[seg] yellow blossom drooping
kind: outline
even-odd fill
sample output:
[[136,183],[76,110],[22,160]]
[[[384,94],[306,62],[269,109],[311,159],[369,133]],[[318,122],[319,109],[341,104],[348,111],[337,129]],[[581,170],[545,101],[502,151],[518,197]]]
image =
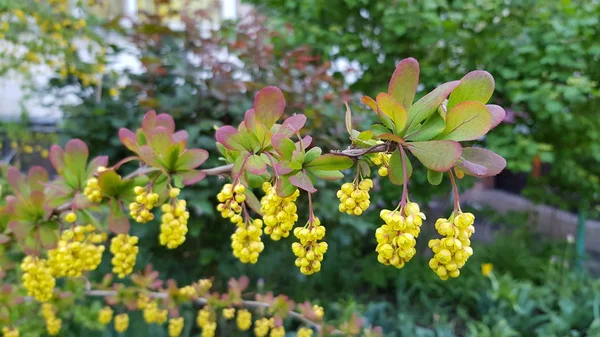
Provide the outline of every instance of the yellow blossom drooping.
[[389,165],[391,157],[391,154],[386,153],[382,152],[379,152],[372,157],[371,160],[375,165],[380,166],[378,170],[378,174],[383,177],[388,175]]
[[[152,302],[147,302],[144,306],[143,312],[143,316],[146,323],[150,324],[154,323],[158,324],[162,324],[167,321],[168,317],[168,310],[164,309],[159,309],[157,301],[150,301]],[[138,297],[138,309],[139,307],[139,303],[140,299]]]
[[98,314],[98,320],[101,324],[106,325],[107,325],[111,322],[113,315],[113,311],[110,306],[106,306],[100,310]]
[[317,305],[313,305],[312,309],[316,317],[320,320],[322,320],[324,316],[324,308],[321,306]]
[[252,314],[246,309],[242,309],[237,311],[236,324],[238,329],[242,331],[246,331],[249,330],[252,324]]
[[150,299],[148,295],[144,293],[139,293],[138,296],[136,303],[137,309],[142,310],[144,310],[150,302]]
[[278,326],[273,328],[272,328],[270,333],[269,336],[272,337],[284,337],[285,335],[285,330],[284,326]]
[[131,236],[127,234],[119,234],[111,240],[111,245],[110,250],[113,255],[111,262],[113,266],[113,273],[117,274],[119,278],[123,278],[127,275],[131,274],[135,265],[138,252],[139,252],[139,248],[137,244],[139,240],[137,236]]
[[439,234],[445,237],[441,239],[433,239],[429,241],[429,247],[433,250],[434,256],[429,262],[430,267],[442,280],[446,280],[450,277],[457,278],[460,274],[460,270],[467,261],[469,257],[473,255],[473,250],[471,247],[470,237],[474,233],[475,229],[473,225],[475,218],[473,214],[459,212],[458,214],[454,214],[448,219],[441,218],[436,221],[435,227]]
[[180,296],[190,299],[195,297],[198,295],[196,289],[193,287],[188,285],[188,286],[183,287],[178,290]]
[[181,245],[185,241],[188,230],[187,223],[190,215],[186,208],[186,200],[180,199],[176,201],[174,205],[170,204],[165,204],[161,207],[163,214],[161,220],[159,239],[159,243],[169,249],[174,249]]
[[46,329],[49,335],[53,336],[57,335],[60,331],[62,324],[62,320],[56,317],[56,310],[52,304],[48,303],[43,303],[41,312],[46,325]]
[[154,214],[150,212],[156,205],[159,200],[159,195],[151,191],[147,192],[145,188],[141,186],[137,186],[133,189],[136,195],[135,202],[130,203],[129,206],[130,215],[136,222],[141,223],[145,223],[154,219]]
[[179,317],[177,318],[173,318],[169,319],[169,323],[168,328],[169,337],[178,337],[180,336],[184,326],[184,319],[183,317]]
[[255,264],[258,260],[259,255],[264,249],[264,244],[261,239],[263,221],[259,219],[249,220],[237,223],[237,228],[231,237],[232,242],[231,245],[233,251],[233,255],[239,259],[243,263],[248,263]]
[[298,329],[297,333],[297,337],[312,337],[313,333],[313,330],[309,328],[305,327],[302,327]]
[[402,209],[392,211],[385,209],[380,212],[380,217],[386,223],[376,230],[376,239],[378,244],[376,248],[378,255],[378,261],[385,265],[391,265],[397,268],[403,268],[406,262],[410,261],[416,253],[416,239],[420,233],[420,228],[426,216],[421,212],[418,204],[410,202]]
[[196,319],[197,326],[202,329],[203,328],[208,324],[212,322],[214,319],[212,310],[207,306],[206,306],[202,308],[202,309],[198,311]]
[[222,314],[225,319],[229,320],[234,318],[235,316],[235,308],[225,308],[222,310]]
[[354,183],[344,183],[338,191],[336,195],[340,201],[339,207],[338,208],[340,212],[358,216],[368,209],[370,205],[370,198],[369,191],[373,186],[373,181],[370,179],[364,179],[357,185]]
[[295,203],[300,193],[298,189],[290,197],[280,197],[277,193],[275,187],[268,182],[264,182],[262,188],[266,194],[261,200],[261,212],[263,215],[263,219],[265,226],[264,230],[265,234],[270,235],[271,239],[277,241],[288,236],[294,225],[298,219],[297,208]]
[[243,222],[243,219],[241,215],[242,209],[242,203],[246,200],[245,191],[245,186],[238,183],[234,188],[232,184],[225,184],[222,189],[220,193],[217,194],[217,199],[220,203],[218,204],[217,209],[220,213],[223,218],[228,219],[233,223],[236,224]]
[[24,258],[21,267],[23,272],[22,279],[24,287],[26,288],[29,296],[33,296],[37,300],[41,302],[46,302],[52,298],[53,291],[55,284],[55,279],[52,275],[50,267],[48,265],[46,260],[36,257],[28,256]]
[[105,246],[100,244],[105,241],[107,237],[105,233],[97,233],[95,226],[89,224],[85,226],[76,226],[72,229],[68,229],[62,232],[61,236],[57,244],[57,247],[48,251],[48,264],[54,277],[80,277],[83,272],[97,269],[101,261]]
[[72,212],[70,212],[65,215],[65,221],[69,223],[73,223],[77,220],[77,216],[76,213]]
[[326,232],[325,227],[321,225],[319,218],[313,217],[303,228],[297,227],[294,230],[294,235],[301,242],[294,242],[292,245],[292,251],[297,257],[295,261],[296,266],[300,268],[301,273],[308,275],[321,271],[321,262],[328,247],[327,242],[317,242],[324,238]]
[[271,327],[274,323],[274,322],[273,318],[269,319],[265,317],[262,317],[254,322],[254,333],[256,337],[264,337],[268,334]]
[[202,332],[201,336],[204,337],[214,337],[216,332],[217,324],[216,322],[212,322],[207,324],[202,328]]
[[19,330],[15,328],[10,328],[5,326],[5,327],[2,328],[3,337],[20,337]]
[[114,327],[116,331],[121,333],[126,331],[128,329],[129,323],[129,317],[127,313],[121,313],[123,314],[116,315],[114,318]]
[[91,178],[87,180],[85,189],[84,190],[84,195],[91,201],[97,203],[101,202],[103,197],[101,187],[100,189],[99,183],[97,178]]

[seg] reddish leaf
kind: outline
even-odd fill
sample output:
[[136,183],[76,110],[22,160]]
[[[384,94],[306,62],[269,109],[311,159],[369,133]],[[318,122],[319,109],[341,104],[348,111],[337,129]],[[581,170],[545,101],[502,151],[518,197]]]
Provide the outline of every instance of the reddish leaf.
[[492,151],[486,149],[469,147],[463,149],[461,157],[456,165],[462,171],[469,175],[480,177],[485,177],[494,176],[500,173],[506,166],[506,160],[502,157]]
[[505,111],[501,106],[497,105],[489,104],[490,105],[486,105],[486,106],[490,113],[492,117],[492,121],[491,125],[490,130],[494,128],[502,122],[506,116],[506,112]]
[[16,167],[10,166],[7,170],[7,180],[11,186],[12,186],[14,191],[20,191],[21,189],[21,185],[23,181],[23,178],[20,172]]
[[460,81],[451,81],[453,82],[448,82],[441,85],[417,101],[408,111],[408,129],[411,130],[415,128],[419,123],[425,120],[435,112],[442,103],[455,88],[460,85]]
[[295,175],[290,177],[289,178],[290,183],[297,187],[310,193],[313,193],[317,191],[314,187],[313,184],[308,176],[303,172],[299,172]]
[[216,132],[215,137],[218,142],[224,145],[227,149],[239,151],[245,149],[243,145],[239,140],[240,135],[237,129],[231,126],[227,125],[219,128]]
[[256,96],[254,102],[254,109],[256,116],[256,120],[262,123],[269,129],[276,123],[283,114],[285,107],[285,99],[280,89],[273,86],[269,86],[262,89]]
[[184,186],[185,185],[191,185],[196,183],[200,181],[206,177],[206,173],[202,171],[198,170],[192,170],[179,174],[183,179]]
[[171,136],[172,142],[176,143],[183,142],[185,148],[185,145],[189,136],[188,132],[184,130],[181,130],[176,132]]
[[390,133],[384,133],[377,136],[377,137],[381,139],[395,141],[393,142],[401,143],[403,142],[402,138],[394,134]]
[[119,137],[123,145],[128,149],[134,152],[137,152],[138,145],[137,142],[137,137],[135,133],[134,133],[130,130],[126,128],[121,128],[119,131]]
[[53,226],[41,225],[37,230],[35,234],[36,237],[39,241],[42,247],[46,249],[50,249],[55,248],[59,238],[59,232],[57,227]]
[[143,118],[142,123],[142,129],[147,133],[153,130],[156,126],[156,119],[157,115],[155,111],[151,110],[146,113]]
[[173,134],[175,130],[175,123],[173,117],[168,114],[162,113],[156,117],[156,127],[160,127],[164,128],[169,131],[170,134]]
[[313,138],[311,136],[307,135],[304,138],[303,136],[301,143],[300,141],[296,142],[296,146],[297,150],[301,150],[303,148],[305,149],[309,147],[312,143]]
[[372,109],[374,112],[378,113],[378,109],[377,104],[374,99],[368,96],[362,96],[361,101]]
[[282,129],[290,130],[288,131],[291,132],[290,136],[301,130],[302,128],[305,124],[307,120],[306,116],[303,114],[297,114],[288,118],[284,121],[282,125]]
[[50,149],[49,158],[52,165],[53,166],[57,173],[62,174],[62,173],[64,169],[64,150],[58,145],[52,145]]
[[85,169],[89,155],[89,151],[87,146],[82,140],[78,139],[72,139],[67,142],[65,149],[64,158],[67,168],[76,168],[77,173],[79,173],[79,170]]
[[29,185],[32,190],[38,190],[40,191],[44,189],[44,183],[48,182],[49,178],[48,172],[43,167],[39,166],[34,166],[29,169],[27,175],[27,181]]
[[413,58],[408,58],[401,61],[397,66],[393,74],[389,83],[388,93],[401,105],[407,110],[410,108],[413,102],[419,81],[419,63]]
[[179,170],[188,170],[195,169],[206,161],[209,155],[207,151],[202,149],[188,149],[178,158],[176,169]]
[[404,107],[397,102],[392,96],[385,93],[379,93],[376,98],[378,107],[380,111],[390,118],[393,122],[397,133],[401,132],[404,128],[406,124],[407,120],[407,113]]
[[125,234],[129,232],[130,227],[130,223],[127,217],[121,212],[115,215],[112,211],[108,218],[109,230],[114,233],[121,234]]
[[460,156],[462,148],[458,142],[449,140],[434,140],[436,141],[413,142],[407,144],[408,148],[417,159],[426,167],[434,171],[443,172],[451,168],[456,162]]
[[10,241],[10,237],[4,234],[0,234],[0,245],[4,244]]
[[8,222],[8,227],[13,234],[20,240],[22,240],[27,237],[34,225],[29,222],[16,220],[15,220]]
[[466,101],[455,106],[447,113],[446,125],[444,130],[441,135],[436,138],[440,139],[462,141],[475,140],[483,136],[489,131],[492,121],[492,117],[488,109],[482,103],[475,101]]
[[94,158],[93,158],[88,165],[88,167],[86,173],[86,177],[91,177],[97,170],[97,168],[101,166],[106,167],[108,166],[108,156],[99,156]]
[[155,128],[151,138],[149,140],[149,144],[160,156],[164,156],[166,154],[167,150],[172,143],[171,137],[169,131],[162,127]]
[[286,175],[294,171],[293,169],[285,165],[284,163],[280,162],[275,165],[275,168],[274,168],[278,175]]
[[246,163],[246,168],[249,172],[257,175],[261,175],[267,173],[267,164],[263,160],[260,155],[253,155],[248,158],[248,159]]
[[485,71],[477,70],[467,74],[461,79],[461,83],[452,93],[449,98],[447,106],[450,110],[456,105],[462,102],[471,101],[476,101],[484,104],[488,102],[493,93],[495,85],[492,75]]

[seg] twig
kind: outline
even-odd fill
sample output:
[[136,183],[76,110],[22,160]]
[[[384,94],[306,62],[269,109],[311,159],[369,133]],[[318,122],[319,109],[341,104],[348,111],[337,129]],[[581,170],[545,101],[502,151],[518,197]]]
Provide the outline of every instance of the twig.
[[374,153],[383,152],[387,152],[391,150],[389,143],[383,143],[372,146],[368,148],[351,148],[344,150],[331,150],[330,153],[336,155],[344,156],[352,158],[358,158],[367,154]]

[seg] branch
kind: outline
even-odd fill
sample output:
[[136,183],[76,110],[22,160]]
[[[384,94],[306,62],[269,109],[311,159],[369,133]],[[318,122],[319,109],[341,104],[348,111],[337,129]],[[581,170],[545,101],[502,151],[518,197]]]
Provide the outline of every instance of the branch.
[[394,144],[386,142],[386,143],[379,144],[372,146],[368,148],[349,148],[345,150],[331,150],[330,153],[336,155],[344,156],[352,158],[358,158],[367,154],[372,153],[387,152],[393,149]]
[[[291,310],[288,312],[288,316],[298,320],[307,325],[315,329],[319,332],[323,331],[322,330],[322,326],[316,322],[313,321],[303,316],[299,313],[295,311]],[[108,297],[117,296],[118,292],[114,290],[88,290],[86,293],[87,296],[98,297]],[[248,300],[242,300],[241,305],[246,308],[269,308],[271,304],[263,302]],[[168,297],[168,293],[156,292],[151,292],[148,296],[155,298],[164,299]],[[202,305],[206,305],[208,301],[205,297],[200,297],[194,300],[196,304]],[[333,330],[332,334],[341,334],[341,331],[337,330]],[[28,297],[27,299],[32,299]]]

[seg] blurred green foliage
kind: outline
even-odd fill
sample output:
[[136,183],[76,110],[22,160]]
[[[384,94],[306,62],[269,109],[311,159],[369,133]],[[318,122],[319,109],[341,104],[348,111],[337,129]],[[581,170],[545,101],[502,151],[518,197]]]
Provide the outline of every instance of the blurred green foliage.
[[[600,121],[597,117],[597,107],[600,103],[600,71],[597,65],[600,58],[600,23],[600,2],[577,0],[547,1],[461,0],[457,1],[437,0],[408,1],[330,0],[295,1],[277,0],[249,0],[268,14],[274,27],[292,27],[294,33],[290,38],[309,44],[324,57],[333,60],[341,58],[359,62],[363,74],[351,89],[367,92],[383,89],[388,75],[394,70],[394,62],[409,56],[417,58],[422,66],[421,81],[424,85],[422,92],[427,92],[439,83],[457,78],[471,69],[485,69],[496,78],[496,90],[493,100],[508,110],[506,123],[487,137],[487,146],[507,159],[509,170],[529,172],[535,157],[552,164],[550,172],[540,178],[533,177],[528,194],[540,201],[555,204],[565,208],[577,208],[583,199],[598,204],[600,200],[600,172],[597,164],[600,159]],[[552,197],[553,193],[561,195],[559,201]]]

